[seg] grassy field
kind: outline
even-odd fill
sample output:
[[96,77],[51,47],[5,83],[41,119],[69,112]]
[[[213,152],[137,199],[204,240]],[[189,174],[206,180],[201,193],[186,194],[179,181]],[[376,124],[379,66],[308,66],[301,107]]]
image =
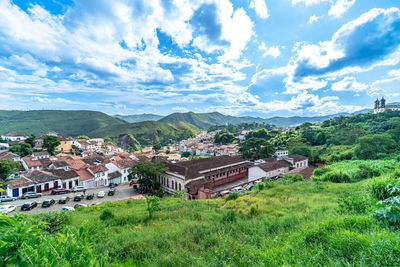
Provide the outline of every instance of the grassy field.
[[[376,201],[370,193],[371,183],[386,179],[398,171],[396,167],[372,179],[366,179],[352,183],[336,183],[316,181],[305,181],[293,183],[279,181],[266,182],[264,189],[256,188],[231,200],[225,199],[186,201],[172,197],[164,197],[160,202],[161,210],[156,212],[152,220],[148,218],[146,200],[132,200],[90,207],[66,214],[69,223],[59,233],[76,237],[75,244],[85,244],[88,258],[93,260],[83,262],[84,257],[75,258],[75,265],[134,266],[398,266],[400,262],[400,234],[397,226],[376,219],[372,214]],[[348,162],[334,167],[340,167],[359,166],[358,162]],[[30,220],[46,220],[45,215],[41,215]],[[57,237],[57,233],[47,234],[50,238]]]

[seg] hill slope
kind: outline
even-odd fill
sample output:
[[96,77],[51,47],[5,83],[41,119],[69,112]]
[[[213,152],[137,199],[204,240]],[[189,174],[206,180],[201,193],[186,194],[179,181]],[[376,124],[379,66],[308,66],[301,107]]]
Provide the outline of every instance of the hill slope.
[[142,145],[146,146],[159,143],[165,145],[172,141],[185,139],[194,136],[194,133],[198,132],[198,129],[194,126],[185,122],[169,123],[154,121],[142,121],[144,122],[130,123],[125,123],[116,127],[113,125],[102,127],[86,134],[90,137],[110,137],[116,141],[119,139],[121,134],[131,135]]
[[0,111],[0,133],[2,134],[13,131],[16,131],[28,134],[42,135],[48,131],[55,131],[63,136],[76,136],[85,134],[99,128],[111,125],[116,128],[127,123],[103,113],[95,111],[73,111],[51,110],[36,110],[34,111]]
[[167,116],[158,121],[165,122],[174,122],[183,121],[194,125],[201,129],[206,129],[213,125],[237,124],[245,122],[266,122],[266,120],[261,118],[249,117],[236,117],[222,114],[218,112],[206,113],[197,113],[190,112],[186,113],[174,113]]
[[163,116],[154,114],[136,114],[132,115],[115,115],[112,117],[116,118],[132,123],[144,121],[155,121],[159,120],[164,117]]

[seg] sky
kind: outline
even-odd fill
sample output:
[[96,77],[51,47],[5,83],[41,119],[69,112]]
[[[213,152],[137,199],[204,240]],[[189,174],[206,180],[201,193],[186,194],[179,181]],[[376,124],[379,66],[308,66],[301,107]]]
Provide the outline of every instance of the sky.
[[220,112],[224,114],[266,117],[277,116],[311,116],[350,112],[372,107],[375,99],[384,97],[390,102],[400,102],[400,1],[394,0],[150,0],[0,0],[0,109],[17,110],[49,109],[96,110],[111,114],[130,114],[151,113],[166,115],[175,112]]

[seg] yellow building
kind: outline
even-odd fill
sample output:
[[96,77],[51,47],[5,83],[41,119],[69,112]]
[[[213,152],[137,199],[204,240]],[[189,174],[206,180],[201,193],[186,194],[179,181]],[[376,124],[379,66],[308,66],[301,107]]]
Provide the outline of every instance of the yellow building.
[[57,152],[68,153],[73,153],[73,149],[72,146],[76,144],[75,140],[71,139],[63,138],[59,138],[60,144],[56,149]]

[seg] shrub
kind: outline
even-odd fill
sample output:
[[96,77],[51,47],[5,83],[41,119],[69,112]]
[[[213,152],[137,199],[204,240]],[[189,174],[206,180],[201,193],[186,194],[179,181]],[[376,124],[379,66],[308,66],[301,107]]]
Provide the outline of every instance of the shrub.
[[367,212],[370,208],[370,199],[368,199],[365,195],[358,193],[346,193],[341,196],[338,200],[338,212],[340,213],[359,214],[363,214]]
[[258,204],[254,204],[250,206],[249,214],[252,218],[253,217],[259,214],[260,212]]
[[261,182],[263,183],[259,183],[255,186],[253,187],[255,188],[259,191],[263,191],[261,190],[265,189],[266,185],[265,187],[265,183]]
[[303,179],[303,175],[299,174],[284,174],[280,180],[279,181],[283,183],[288,184],[296,182],[304,180]]
[[346,183],[350,182],[350,176],[346,173],[344,173],[341,171],[337,172],[328,172],[324,174],[321,178],[321,180],[326,181],[328,181],[336,183]]
[[372,197],[380,200],[384,200],[390,197],[400,195],[400,179],[387,179],[385,180],[376,180],[372,182],[369,188],[369,191]]
[[378,202],[376,206],[377,209],[376,209],[374,213],[375,217],[381,220],[386,220],[391,224],[399,224],[400,222],[400,196],[395,196],[397,197],[391,197],[387,199]]
[[50,233],[54,233],[59,231],[63,229],[70,222],[70,218],[68,214],[64,212],[53,212],[51,213],[46,213],[40,216],[40,218],[46,225],[45,230],[49,232]]
[[100,216],[100,219],[104,221],[106,220],[113,219],[115,216],[113,212],[112,213],[111,209],[106,209],[104,210],[103,210]]
[[330,171],[331,170],[327,167],[318,167],[320,168],[316,168],[314,171],[313,175],[316,176],[320,176]]
[[234,210],[230,210],[230,211],[224,213],[222,217],[222,222],[235,222],[237,218],[236,217],[236,212]]
[[232,200],[236,200],[239,196],[239,194],[237,193],[231,193],[233,194],[228,194],[226,197],[226,199],[227,201]]

